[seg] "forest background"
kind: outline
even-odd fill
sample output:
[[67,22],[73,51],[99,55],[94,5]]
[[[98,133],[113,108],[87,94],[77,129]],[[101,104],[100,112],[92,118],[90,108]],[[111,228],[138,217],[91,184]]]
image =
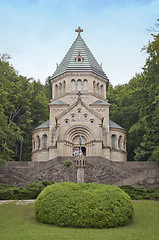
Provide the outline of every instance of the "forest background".
[[[142,51],[146,51],[147,57],[142,73],[137,74],[127,83],[122,85],[118,85],[114,87],[109,83],[107,97],[111,105],[110,114],[110,119],[114,121],[126,129],[128,133],[127,138],[127,143],[128,161],[159,161],[159,76],[159,35],[158,31],[159,25],[159,20],[158,18],[156,26],[152,33],[153,39],[147,46],[143,47]],[[51,86],[50,77],[47,78],[44,85],[31,78],[29,79],[20,75],[9,62],[10,56],[2,53],[0,56],[0,163],[2,164],[8,161],[30,161],[32,147],[31,134],[32,130],[49,118],[48,105],[51,98]]]

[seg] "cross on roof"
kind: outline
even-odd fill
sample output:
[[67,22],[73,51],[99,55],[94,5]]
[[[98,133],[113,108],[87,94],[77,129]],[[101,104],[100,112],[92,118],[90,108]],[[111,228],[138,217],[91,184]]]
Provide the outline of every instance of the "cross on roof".
[[83,32],[83,28],[82,30],[79,26],[78,29],[75,30],[75,32],[78,32],[78,36],[80,36],[80,33]]

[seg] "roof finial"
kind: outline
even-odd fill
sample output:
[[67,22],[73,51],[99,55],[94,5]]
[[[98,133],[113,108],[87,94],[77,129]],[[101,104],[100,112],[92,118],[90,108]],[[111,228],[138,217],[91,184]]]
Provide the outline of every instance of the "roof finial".
[[79,26],[78,29],[75,30],[75,32],[78,32],[78,36],[80,36],[80,33],[83,32],[83,28],[82,30]]

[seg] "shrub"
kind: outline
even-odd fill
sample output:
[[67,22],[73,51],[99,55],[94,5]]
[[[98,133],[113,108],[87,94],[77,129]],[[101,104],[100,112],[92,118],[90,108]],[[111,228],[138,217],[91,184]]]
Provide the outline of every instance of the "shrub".
[[36,200],[35,205],[35,215],[38,221],[43,223],[47,223],[59,226],[72,227],[95,228],[102,228],[120,226],[125,226],[132,220],[134,212],[132,203],[130,197],[119,188],[117,186],[113,186],[101,184],[89,183],[68,183],[64,182],[62,183],[56,183],[50,186],[48,186],[41,192]]
[[145,189],[144,188],[140,188],[129,185],[121,186],[120,188],[130,196],[132,200],[141,200],[145,199],[150,200],[159,200],[159,188],[157,187]]
[[0,200],[21,200],[36,199],[40,192],[48,185],[53,184],[52,182],[46,181],[39,181],[41,182],[36,182],[32,184],[28,185],[26,185],[27,189],[16,186],[1,184],[0,185]]
[[68,159],[67,161],[66,159],[65,165],[66,167],[70,167],[72,165],[72,161]]

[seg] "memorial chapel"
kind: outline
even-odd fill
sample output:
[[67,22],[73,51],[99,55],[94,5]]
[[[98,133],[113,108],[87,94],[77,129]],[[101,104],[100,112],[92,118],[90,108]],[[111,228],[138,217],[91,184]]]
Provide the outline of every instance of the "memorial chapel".
[[78,33],[77,37],[61,62],[58,66],[51,78],[52,88],[52,98],[49,106],[50,116],[48,120],[33,130],[32,135],[32,161],[47,161],[55,158],[59,156],[73,156],[81,153],[85,156],[100,156],[112,161],[127,161],[126,142],[126,130],[111,120],[109,118],[109,113],[110,105],[108,102],[106,94],[109,82],[108,78],[102,68],[93,55],[82,38],[81,35],[82,30],[79,26],[75,31]]

